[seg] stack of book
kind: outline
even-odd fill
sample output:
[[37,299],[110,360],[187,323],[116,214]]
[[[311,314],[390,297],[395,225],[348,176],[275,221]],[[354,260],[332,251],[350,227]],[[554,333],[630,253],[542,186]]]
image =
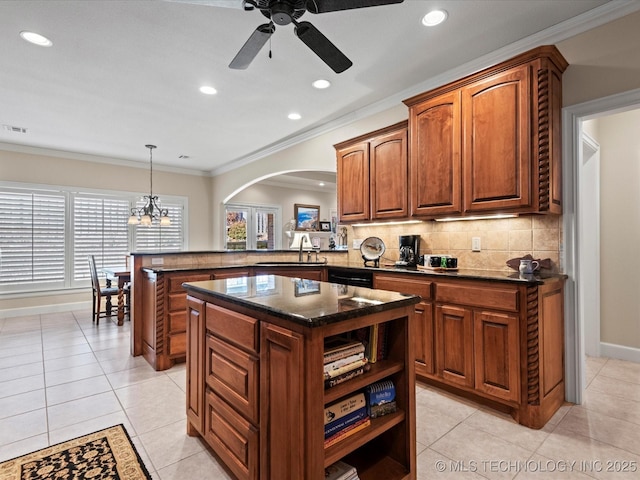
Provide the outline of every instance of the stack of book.
[[355,333],[356,338],[362,342],[365,346],[365,356],[368,360],[369,363],[375,363],[386,358],[387,353],[388,333],[388,326],[386,322],[381,324],[375,324],[369,327],[365,327],[357,330]]
[[342,399],[326,407],[324,413],[324,447],[327,448],[356,433],[368,427],[370,423],[367,404],[364,393],[360,392]]
[[360,480],[355,467],[352,466],[342,461],[339,461],[325,468],[325,480]]
[[365,346],[361,341],[344,339],[339,337],[329,339],[325,345],[324,358],[324,372],[325,388],[332,387],[364,373],[369,359],[365,355]]

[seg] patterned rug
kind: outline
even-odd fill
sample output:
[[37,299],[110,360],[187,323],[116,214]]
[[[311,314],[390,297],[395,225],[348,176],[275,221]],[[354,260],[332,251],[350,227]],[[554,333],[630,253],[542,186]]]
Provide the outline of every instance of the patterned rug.
[[134,447],[124,426],[120,424],[100,431],[64,442],[0,463],[0,480],[49,480],[88,480],[108,479],[135,480],[152,479]]

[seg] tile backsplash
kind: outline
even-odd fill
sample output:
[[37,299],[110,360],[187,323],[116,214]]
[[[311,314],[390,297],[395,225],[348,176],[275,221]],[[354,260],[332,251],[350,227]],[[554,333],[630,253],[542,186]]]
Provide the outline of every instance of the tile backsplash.
[[[561,271],[559,259],[562,239],[562,217],[554,215],[535,215],[516,218],[445,222],[429,221],[411,224],[348,227],[349,261],[351,265],[362,262],[359,249],[352,249],[352,239],[364,239],[370,236],[375,236],[382,239],[386,247],[383,261],[394,262],[399,258],[398,236],[419,234],[421,238],[420,245],[420,255],[429,254],[449,254],[458,258],[458,267],[487,270],[509,270],[506,264],[506,260],[530,254],[536,259],[551,259],[554,273]],[[472,251],[472,237],[480,237],[481,251],[477,252]]]

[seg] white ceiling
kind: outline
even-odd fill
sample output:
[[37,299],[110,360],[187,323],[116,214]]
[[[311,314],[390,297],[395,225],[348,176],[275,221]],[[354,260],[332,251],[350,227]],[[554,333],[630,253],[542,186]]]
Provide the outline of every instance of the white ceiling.
[[[92,1],[58,0],[0,1],[0,124],[26,128],[27,134],[0,129],[0,143],[29,146],[134,162],[147,168],[149,155],[144,144],[155,143],[154,165],[217,173],[258,157],[324,126],[352,118],[354,113],[394,97],[393,103],[424,90],[425,82],[551,27],[557,38],[558,24],[569,30],[605,11],[614,12],[616,3],[602,0],[537,0],[433,1],[405,0],[404,4],[303,16],[302,20],[310,21],[355,63],[343,74],[336,74],[294,36],[292,25],[278,27],[272,38],[273,59],[268,58],[268,42],[247,70],[230,70],[228,64],[256,27],[267,20],[259,12],[158,0]],[[444,7],[450,15],[445,24],[429,29],[420,24],[421,16],[434,7]],[[36,47],[18,37],[21,30],[35,31],[48,37],[55,43],[50,48]],[[310,83],[321,77],[333,82],[328,90],[315,90]],[[204,84],[215,86],[219,93],[210,97],[197,91]],[[303,117],[291,122],[286,115],[295,110]],[[398,100],[398,92],[407,94]]]

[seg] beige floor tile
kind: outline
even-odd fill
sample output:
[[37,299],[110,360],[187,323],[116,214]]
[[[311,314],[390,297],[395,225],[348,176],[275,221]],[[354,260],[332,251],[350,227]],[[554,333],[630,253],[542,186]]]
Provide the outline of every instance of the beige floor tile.
[[422,406],[432,409],[459,421],[463,420],[475,412],[480,408],[479,404],[470,401],[453,395],[433,387],[421,385],[416,388],[416,404]]
[[159,477],[143,444],[141,441],[139,436],[132,436],[131,431],[127,430],[127,431],[136,450],[145,467],[146,467],[148,472],[151,474],[152,478],[159,478]]
[[600,375],[617,379],[636,384],[640,384],[640,364],[616,359],[609,359],[600,371]]
[[512,479],[518,473],[507,468],[500,468],[504,463],[508,465],[512,463],[524,462],[533,454],[533,450],[528,450],[513,444],[497,436],[492,435],[479,429],[471,427],[462,423],[431,446],[430,448],[440,454],[457,461],[464,461],[477,466],[477,473],[492,479]]
[[113,391],[107,392],[63,403],[58,405],[52,405],[47,407],[49,429],[54,430],[78,423],[84,422],[93,418],[122,411],[122,408]]
[[111,386],[105,375],[100,375],[49,387],[46,389],[48,405],[55,405],[101,393],[108,392],[112,390]]
[[154,469],[159,470],[204,450],[204,448],[199,438],[186,436],[186,421],[179,421],[138,436],[144,446],[151,460]]
[[46,409],[42,409],[36,410],[16,415],[0,420],[0,445],[8,444],[47,432],[47,426]]
[[458,425],[460,421],[444,414],[425,405],[417,405],[416,410],[416,435],[417,441],[428,447]]
[[26,377],[18,378],[13,380],[5,381],[0,384],[0,398],[4,398],[10,396],[31,391],[38,390],[44,388],[44,374],[39,374]]
[[147,381],[160,376],[164,376],[164,373],[155,371],[148,363],[132,369],[112,373],[107,375],[108,378],[114,389],[117,389],[131,385]]
[[31,411],[45,408],[46,406],[45,390],[43,389],[36,390],[6,397],[0,399],[0,419]]
[[479,470],[478,465],[465,461],[455,461],[443,455],[428,448],[417,456],[417,480],[456,480],[460,479],[469,480],[482,480],[486,478],[478,473]]
[[26,352],[22,354],[1,358],[0,359],[0,369],[21,367],[23,365],[29,364],[37,362],[42,362],[43,355],[41,351],[34,351],[32,352]]
[[56,348],[44,351],[44,357],[45,361],[53,359],[87,353],[91,353],[91,349],[89,345],[85,343],[86,344],[64,347]]
[[584,392],[582,404],[576,407],[598,412],[618,419],[634,423],[640,426],[640,402],[622,397],[611,395],[601,392],[588,389]]
[[90,364],[97,364],[98,362],[93,353],[86,353],[82,354],[64,357],[48,360],[45,365],[45,369],[48,374],[57,370],[61,370]]
[[37,435],[5,445],[0,445],[0,462],[2,462],[44,448],[48,446],[48,436],[45,432],[41,434]]
[[161,480],[182,480],[187,479],[210,480],[233,480],[234,477],[230,476],[209,452],[203,451],[159,470],[157,472]]
[[[41,332],[38,330],[32,332],[8,334],[4,333],[0,334],[0,350],[5,350],[11,348],[15,348],[35,345],[37,347],[42,345],[42,339]],[[1,353],[0,356],[4,356]]]
[[570,430],[577,433],[628,451],[640,456],[640,429],[637,425],[594,411],[589,410],[582,408],[572,408],[559,424],[563,429]]
[[0,349],[0,359],[9,358],[18,355],[22,355],[28,353],[41,352],[42,348],[40,344],[32,344],[30,345],[23,345],[12,347],[8,347]]
[[184,402],[185,398],[184,392],[166,375],[160,375],[147,381],[116,389],[115,392],[124,408],[134,407],[141,405],[152,405],[164,403],[168,401],[178,402],[181,398]]
[[483,409],[476,412],[463,421],[464,424],[486,432],[501,438],[530,451],[535,451],[542,443],[553,429],[555,425],[549,425],[539,430],[522,427],[509,415],[487,409]]
[[589,385],[595,376],[599,373],[602,368],[606,363],[608,359],[601,357],[595,357],[585,356],[585,367],[586,381],[586,385]]
[[565,403],[558,409],[547,423],[547,425],[554,426],[558,424],[570,410],[574,404]]
[[0,384],[3,382],[20,378],[42,374],[44,373],[44,369],[42,361],[38,361],[38,362],[21,365],[17,369],[16,367],[0,368]]
[[626,381],[602,375],[598,375],[589,385],[589,391],[598,392],[608,394],[613,396],[620,397],[640,402],[640,384]]
[[186,367],[183,363],[179,365],[176,365],[166,372],[166,375],[173,381],[174,381],[183,392],[186,392]]
[[93,363],[77,366],[61,370],[56,370],[52,372],[45,371],[45,382],[47,387],[58,385],[97,376],[103,375],[104,373],[100,365],[97,362]]
[[167,400],[150,405],[141,404],[127,408],[127,415],[138,434],[141,435],[176,422],[184,422],[186,433],[186,416],[185,399],[181,398],[179,401],[173,400]]
[[52,429],[49,433],[50,441],[52,445],[58,443],[84,435],[119,424],[123,424],[129,435],[133,437],[136,433],[134,428],[129,421],[125,413],[122,411],[93,417],[87,420],[57,429]]
[[133,357],[128,353],[126,355],[118,358],[100,360],[100,364],[104,372],[107,374],[123,371],[147,365],[147,363],[143,356]]
[[[547,458],[568,463],[576,462],[577,470],[590,476],[600,479],[637,479],[640,466],[640,457],[629,452],[580,434],[574,431],[566,429],[560,424],[548,437],[536,453]],[[616,465],[625,466],[631,471],[635,465],[636,470],[632,472],[608,471],[616,469]]]
[[584,473],[588,466],[576,461],[567,462],[550,459],[536,454],[531,457],[525,464],[519,466],[519,471],[514,480],[534,480],[545,479],[553,480],[557,479],[564,480],[591,480],[594,478]]

